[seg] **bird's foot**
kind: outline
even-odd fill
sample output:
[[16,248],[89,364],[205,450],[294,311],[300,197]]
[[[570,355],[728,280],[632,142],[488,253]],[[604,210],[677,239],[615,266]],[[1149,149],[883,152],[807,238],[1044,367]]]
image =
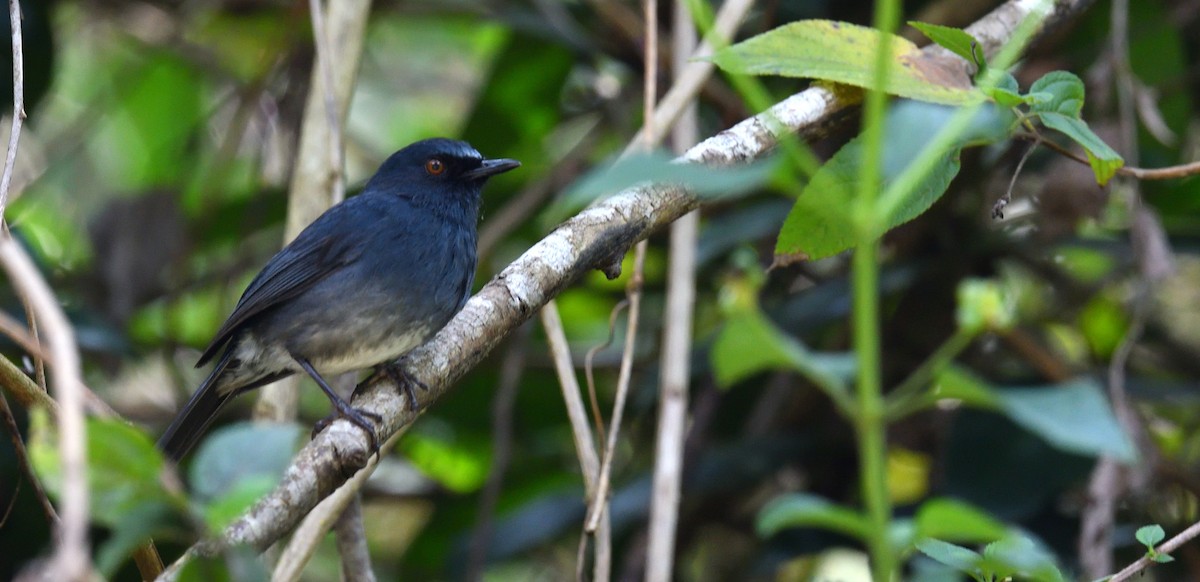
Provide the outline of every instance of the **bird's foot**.
[[375,366],[374,378],[385,377],[397,385],[405,394],[409,403],[410,410],[415,412],[418,408],[414,386],[418,387],[425,392],[429,390],[428,386],[411,375],[404,365],[404,359]]
[[367,434],[372,455],[379,453],[379,442],[377,433],[375,429],[375,423],[381,423],[383,419],[381,415],[351,406],[340,398],[335,401],[331,401],[334,409],[328,416],[318,421],[314,427],[311,436],[314,438],[334,421],[341,418],[360,428]]

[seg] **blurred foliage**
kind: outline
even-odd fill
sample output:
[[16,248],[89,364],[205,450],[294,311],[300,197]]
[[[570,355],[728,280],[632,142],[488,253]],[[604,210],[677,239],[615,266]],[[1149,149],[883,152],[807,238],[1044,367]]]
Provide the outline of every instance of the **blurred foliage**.
[[[1195,179],[1136,183],[1118,178],[1099,188],[1122,152],[1130,166],[1159,167],[1195,159],[1198,22],[1185,0],[1132,1],[1129,45],[1138,98],[1137,158],[1119,144],[1116,73],[1110,60],[1110,2],[1101,0],[1073,25],[1042,40],[1009,77],[998,76],[988,98],[1031,115],[1087,147],[1094,170],[1038,147],[1016,177],[1003,220],[990,218],[992,206],[1007,190],[1029,142],[1004,138],[1014,121],[1002,107],[981,115],[969,138],[944,151],[927,193],[904,200],[889,217],[882,269],[884,384],[893,389],[887,470],[897,515],[889,535],[907,548],[912,577],[1079,571],[1077,549],[1089,475],[1099,454],[1136,463],[1146,488],[1122,499],[1112,548],[1120,565],[1147,553],[1137,528],[1157,522],[1169,536],[1198,519],[1200,490],[1200,335],[1200,198]],[[192,364],[254,273],[280,245],[289,177],[314,58],[306,3],[254,0],[206,3],[24,0],[27,120],[8,217],[18,238],[32,249],[77,327],[88,385],[134,424],[90,422],[96,564],[113,580],[136,579],[125,557],[140,537],[152,532],[167,559],[234,516],[277,478],[292,449],[329,407],[318,389],[304,384],[299,425],[272,429],[241,425],[252,398],[241,398],[172,478],[150,444],[200,378]],[[863,572],[856,444],[842,412],[854,377],[846,237],[813,238],[814,228],[845,230],[838,205],[856,160],[853,118],[811,146],[827,164],[810,180],[756,166],[718,186],[745,189],[736,196],[715,195],[702,214],[689,429],[676,573],[680,580],[797,580]],[[518,158],[524,166],[488,186],[481,229],[497,228],[475,279],[482,284],[552,228],[578,179],[594,172],[587,199],[662,173],[661,163],[603,172],[641,125],[641,10],[635,2],[438,1],[376,2],[346,130],[348,179],[352,191],[394,150],[416,139],[441,134],[469,140],[487,155]],[[512,337],[421,418],[371,480],[363,500],[370,547],[379,579],[461,579],[482,554],[489,580],[569,579],[584,511],[579,465],[544,337],[536,330]],[[667,237],[655,236],[649,253],[633,383],[614,470],[615,572],[639,579],[653,463]],[[0,579],[9,579],[50,547],[50,529],[8,446],[0,447],[0,506],[13,505],[0,530]],[[633,267],[626,260],[620,281],[591,273],[557,302],[579,367],[587,350],[604,342]],[[923,151],[952,108],[900,102],[890,113],[883,185]],[[738,34],[743,41],[804,18],[869,23],[870,1],[761,2]],[[1175,274],[1155,286],[1145,279],[1143,243],[1132,244],[1127,199],[1135,187],[1159,216],[1174,254]],[[744,81],[718,74],[699,95],[700,135],[713,135],[751,114]],[[1145,330],[1122,377],[1145,426],[1146,440],[1124,434],[1107,401],[1108,365],[1139,316]],[[512,418],[501,420],[512,450],[496,451],[493,404],[504,355],[519,342],[526,351]],[[257,579],[266,573],[249,551],[235,551],[188,567],[185,580]],[[52,494],[56,454],[46,422],[16,413]],[[608,418],[626,323],[620,318],[615,343],[595,356],[598,397]],[[935,19],[948,0],[906,2],[906,17],[960,28],[996,3],[979,3],[974,15]],[[1184,547],[1179,560],[1154,567],[1161,579],[1200,579],[1195,550]],[[808,84],[793,77],[756,78],[761,95],[777,102]],[[327,541],[305,573],[310,581],[338,575],[336,548]],[[495,515],[480,515],[481,493],[493,471],[504,471]],[[772,264],[781,245],[819,260]],[[5,284],[0,303],[17,320],[25,313]],[[481,522],[491,527],[486,549],[473,552]],[[3,353],[19,365],[27,356],[5,339]],[[672,179],[711,181],[686,170]],[[940,30],[947,44],[965,40]]]

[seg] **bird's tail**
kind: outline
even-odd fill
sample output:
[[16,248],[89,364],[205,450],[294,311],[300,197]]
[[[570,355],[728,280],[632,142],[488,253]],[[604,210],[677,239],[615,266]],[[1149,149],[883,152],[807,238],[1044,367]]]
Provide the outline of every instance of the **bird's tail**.
[[229,390],[222,394],[218,389],[218,380],[230,362],[232,350],[226,350],[225,354],[221,357],[212,371],[167,428],[156,444],[168,459],[178,462],[193,447],[215,418],[220,409],[240,391]]

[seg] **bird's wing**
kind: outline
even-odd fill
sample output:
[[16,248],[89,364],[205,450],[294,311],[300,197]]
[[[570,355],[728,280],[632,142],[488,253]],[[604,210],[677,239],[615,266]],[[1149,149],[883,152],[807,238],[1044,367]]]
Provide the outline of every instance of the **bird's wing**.
[[197,363],[197,367],[202,366],[216,355],[237,329],[250,318],[273,306],[296,296],[327,276],[355,260],[361,254],[362,244],[354,244],[362,238],[353,235],[370,226],[362,224],[354,225],[350,230],[336,227],[345,222],[354,222],[350,204],[343,203],[323,215],[286,247],[274,256],[246,289],[234,310],[223,324]]

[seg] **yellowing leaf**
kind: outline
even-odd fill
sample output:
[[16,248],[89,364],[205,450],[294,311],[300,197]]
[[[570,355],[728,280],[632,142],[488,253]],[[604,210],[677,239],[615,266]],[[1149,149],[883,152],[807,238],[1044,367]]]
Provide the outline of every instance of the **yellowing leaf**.
[[894,60],[886,85],[881,88],[874,87],[874,61],[882,36],[877,30],[847,23],[823,20],[806,20],[785,25],[721,50],[712,59],[723,69],[735,73],[761,75],[775,75],[818,79],[870,89],[880,89],[891,94],[917,100],[952,105],[961,105],[981,100],[982,96],[972,85],[965,63],[953,58],[928,55],[907,39],[892,35],[891,44]]

